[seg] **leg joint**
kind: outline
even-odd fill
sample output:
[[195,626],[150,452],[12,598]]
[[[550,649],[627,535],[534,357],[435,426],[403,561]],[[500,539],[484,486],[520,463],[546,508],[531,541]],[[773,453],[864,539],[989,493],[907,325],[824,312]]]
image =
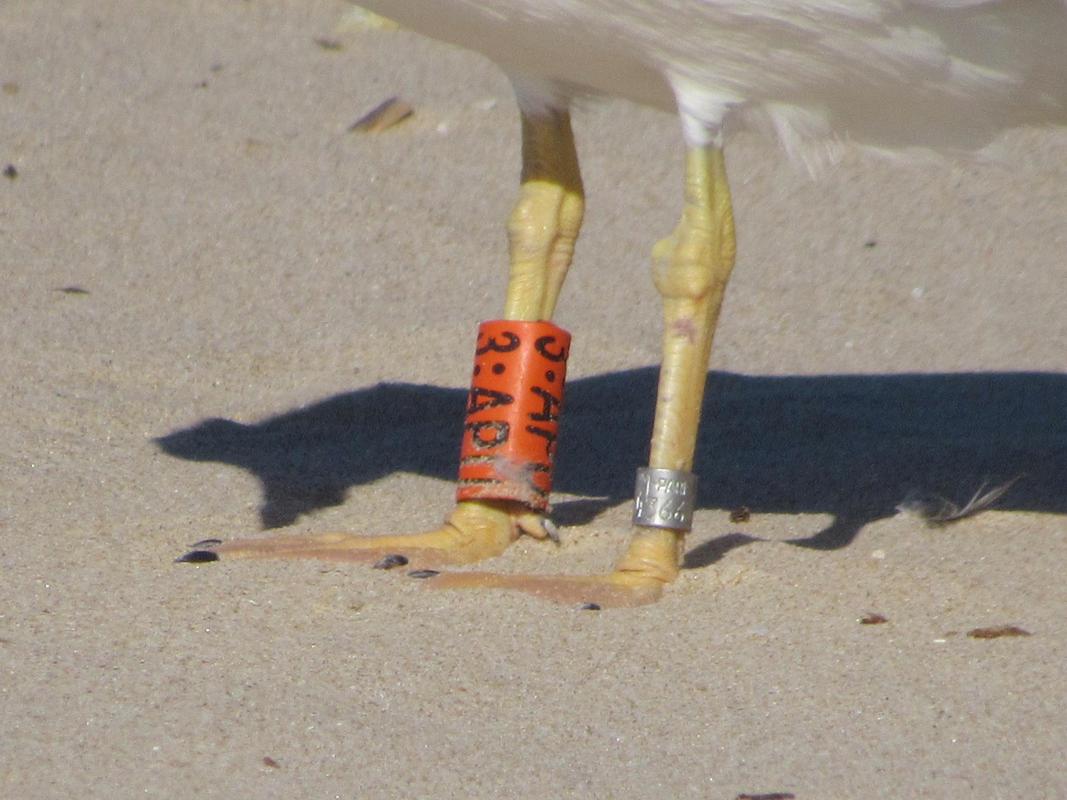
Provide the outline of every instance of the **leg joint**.
[[658,243],[653,252],[653,282],[663,299],[684,299],[699,300],[713,293],[718,294],[724,290],[732,269],[733,261],[732,253],[726,253],[723,247],[716,247],[716,242],[705,233],[691,230],[680,230]]

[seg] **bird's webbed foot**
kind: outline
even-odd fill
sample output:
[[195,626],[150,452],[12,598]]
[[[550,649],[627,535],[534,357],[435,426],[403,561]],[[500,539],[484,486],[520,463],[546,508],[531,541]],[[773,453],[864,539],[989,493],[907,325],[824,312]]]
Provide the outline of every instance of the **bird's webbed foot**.
[[662,595],[665,586],[674,580],[678,573],[679,555],[683,539],[679,532],[663,529],[652,529],[637,527],[627,549],[612,572],[592,575],[541,575],[486,572],[450,572],[435,575],[425,584],[432,589],[502,589],[520,592],[553,602],[592,610],[638,606],[656,602]]
[[410,564],[414,569],[472,563],[499,555],[523,533],[538,538],[557,539],[556,531],[549,520],[519,504],[509,502],[467,501],[458,504],[444,524],[438,529],[418,534],[366,536],[344,533],[329,533],[248,538],[225,541],[210,539],[197,543],[191,551],[178,558],[179,562],[196,563],[235,558],[302,559],[371,564],[384,569]]

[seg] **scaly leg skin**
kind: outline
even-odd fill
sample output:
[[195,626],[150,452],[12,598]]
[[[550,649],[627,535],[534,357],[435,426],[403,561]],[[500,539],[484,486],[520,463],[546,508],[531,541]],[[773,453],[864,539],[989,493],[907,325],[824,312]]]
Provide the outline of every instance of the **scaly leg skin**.
[[[523,166],[520,196],[509,221],[510,273],[504,318],[522,321],[550,320],[571,260],[584,209],[584,195],[568,112],[548,110],[537,114],[522,114]],[[539,538],[554,538],[553,528],[540,515],[515,502],[497,501],[460,501],[444,525],[435,531],[409,535],[363,536],[343,533],[247,539],[224,542],[206,541],[178,561],[198,562],[227,558],[280,558],[375,563],[389,556],[403,556],[411,566],[424,567],[470,563],[498,555],[523,533]]]
[[[655,284],[664,301],[665,326],[662,363],[650,457],[650,467],[687,471],[691,470],[710,350],[723,296],[736,257],[732,209],[722,150],[714,146],[692,146],[687,152],[685,206],[675,233],[658,243],[653,252]],[[627,549],[610,574],[590,576],[544,576],[477,573],[453,573],[440,575],[428,584],[437,588],[461,588],[488,587],[518,590],[558,602],[594,604],[602,608],[636,606],[656,601],[678,574],[685,532],[667,529],[636,527]]]

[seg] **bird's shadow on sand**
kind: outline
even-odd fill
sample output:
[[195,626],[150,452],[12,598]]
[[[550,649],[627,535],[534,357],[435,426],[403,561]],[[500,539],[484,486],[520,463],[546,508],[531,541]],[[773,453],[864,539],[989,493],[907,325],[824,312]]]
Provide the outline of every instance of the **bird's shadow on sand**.
[[[834,519],[827,528],[794,544],[819,549],[846,547],[865,524],[891,515],[910,489],[941,493],[961,504],[983,483],[1023,476],[997,504],[998,508],[1062,513],[1067,510],[1067,375],[1048,373],[982,373],[760,377],[710,373],[697,454],[701,508],[749,507],[753,513],[824,513]],[[383,384],[332,397],[251,425],[214,418],[156,440],[164,452],[184,459],[237,465],[256,475],[263,485],[262,523],[267,529],[290,525],[302,514],[344,502],[347,490],[400,470],[448,480],[454,478],[466,391],[421,385]],[[658,369],[643,367],[569,382],[557,467],[556,489],[588,499],[559,504],[554,517],[563,525],[580,524],[632,495],[634,469],[646,461]],[[749,538],[729,533],[688,553],[687,566],[704,566]]]

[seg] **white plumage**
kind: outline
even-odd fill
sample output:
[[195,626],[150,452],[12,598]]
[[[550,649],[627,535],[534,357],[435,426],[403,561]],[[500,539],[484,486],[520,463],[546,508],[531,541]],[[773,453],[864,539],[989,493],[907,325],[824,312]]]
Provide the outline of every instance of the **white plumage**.
[[672,111],[678,103],[713,136],[739,128],[755,129],[776,136],[792,156],[814,163],[847,143],[891,153],[917,149],[951,152],[984,149],[1002,130],[1023,125],[1067,122],[1067,4],[1059,0],[494,0],[367,0],[363,4],[411,29],[485,54],[511,75],[524,105],[564,106],[577,93],[607,94]]

